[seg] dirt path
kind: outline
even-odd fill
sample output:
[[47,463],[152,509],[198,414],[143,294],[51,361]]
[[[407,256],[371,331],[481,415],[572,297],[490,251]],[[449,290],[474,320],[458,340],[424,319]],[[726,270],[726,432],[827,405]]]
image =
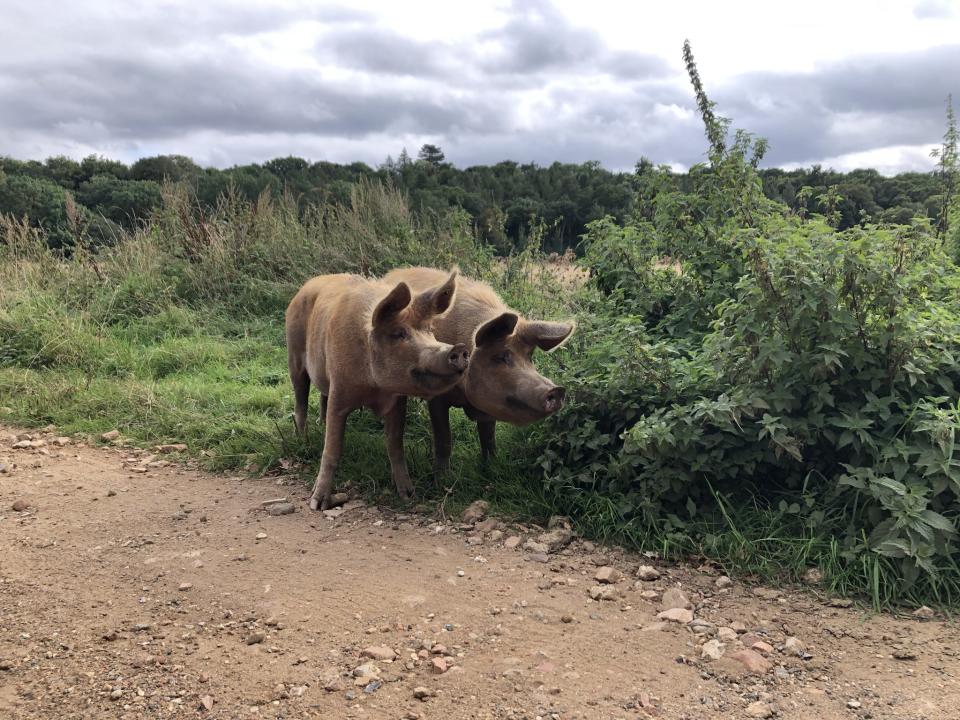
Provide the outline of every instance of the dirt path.
[[[960,718],[960,636],[950,623],[896,619],[828,606],[811,595],[742,585],[717,589],[717,574],[685,567],[659,567],[660,579],[636,581],[637,565],[649,561],[578,541],[554,554],[504,547],[503,540],[519,533],[507,526],[490,534],[424,517],[398,515],[353,503],[336,518],[308,512],[303,487],[204,474],[126,450],[57,445],[52,435],[0,433],[0,718],[526,718],[727,718],[772,716],[786,718]],[[678,585],[693,602],[697,619],[691,624],[657,621],[663,592]],[[757,641],[771,646],[755,676],[730,655]],[[288,496],[298,511],[276,517],[261,510],[261,501]],[[726,656],[714,661],[702,660],[702,643],[720,637]],[[594,580],[599,566],[610,566],[625,576],[606,587]],[[373,646],[398,658],[392,662],[361,659],[361,650]],[[14,450],[13,441],[31,438],[47,444]],[[616,597],[591,600],[595,586]],[[30,504],[24,512],[11,509],[18,499]]]

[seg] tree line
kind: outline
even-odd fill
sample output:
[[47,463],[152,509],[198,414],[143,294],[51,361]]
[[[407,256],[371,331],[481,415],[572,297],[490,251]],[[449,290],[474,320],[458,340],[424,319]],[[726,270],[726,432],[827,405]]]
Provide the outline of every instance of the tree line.
[[[561,252],[577,245],[589,222],[609,216],[620,223],[644,212],[644,189],[655,183],[659,194],[666,186],[684,194],[695,183],[691,176],[641,158],[633,172],[611,172],[596,162],[551,164],[546,166],[509,161],[460,169],[447,162],[440,147],[425,144],[414,159],[404,149],[396,159],[389,157],[376,168],[361,163],[312,162],[293,156],[223,169],[201,167],[188,157],[172,154],[143,158],[130,165],[93,155],[78,161],[60,155],[41,162],[0,157],[0,213],[29,218],[32,223],[44,227],[52,246],[70,246],[81,223],[85,235],[103,243],[146,220],[161,203],[165,182],[185,184],[193,194],[198,212],[211,208],[228,192],[253,201],[263,194],[290,194],[302,208],[327,202],[349,203],[353,187],[363,179],[393,184],[407,196],[411,208],[420,214],[441,213],[460,207],[469,214],[479,237],[503,254],[523,245],[536,229],[544,250]],[[907,172],[888,178],[869,168],[843,173],[815,166],[798,170],[764,169],[758,172],[764,194],[801,214],[833,215],[840,230],[868,222],[906,223],[919,214],[935,220],[943,203],[942,186],[935,172]]]

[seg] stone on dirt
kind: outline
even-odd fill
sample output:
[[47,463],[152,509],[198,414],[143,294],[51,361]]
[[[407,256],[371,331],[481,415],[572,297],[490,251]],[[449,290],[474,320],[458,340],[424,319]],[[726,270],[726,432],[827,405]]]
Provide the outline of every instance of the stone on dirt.
[[248,645],[261,644],[265,639],[265,634],[262,632],[254,632],[246,637],[245,642]]
[[589,591],[590,596],[593,600],[602,601],[612,601],[617,599],[618,595],[617,589],[609,585],[598,585],[590,588]]
[[296,506],[290,502],[281,502],[269,505],[266,509],[268,514],[272,516],[280,516],[294,513],[296,510]]
[[432,693],[428,688],[422,686],[418,686],[414,688],[413,693],[414,698],[419,700],[424,701],[430,698]]
[[209,695],[205,695],[200,698],[200,705],[201,709],[210,712],[213,708],[214,704],[214,700],[212,696]]
[[764,719],[773,717],[774,713],[772,706],[767,703],[761,701],[757,701],[750,704],[745,711],[748,716],[752,718],[759,718]]
[[574,536],[573,532],[569,528],[559,525],[551,530],[538,536],[536,541],[540,544],[545,546],[548,553],[555,553],[567,546],[573,540]]
[[514,549],[519,546],[521,542],[521,538],[518,536],[509,536],[504,542],[504,547],[507,549]]
[[935,617],[935,612],[929,607],[924,605],[912,612],[913,617],[920,619],[926,620],[931,619]]
[[647,581],[654,581],[660,578],[660,572],[652,566],[648,565],[639,565],[636,575],[640,580]]
[[686,624],[692,622],[694,618],[693,611],[685,608],[671,608],[658,613],[657,618],[665,621]]
[[725,575],[718,577],[715,581],[715,586],[719,589],[724,589],[732,587],[733,583],[732,579]]
[[615,568],[608,566],[604,566],[597,570],[595,577],[595,581],[606,584],[613,584],[619,581],[621,575],[620,571]]
[[438,674],[442,674],[448,671],[448,663],[446,659],[442,657],[436,657],[431,659],[431,664],[434,672]]
[[670,588],[664,592],[661,601],[661,608],[664,610],[669,610],[677,608],[688,609],[692,608],[692,604],[686,594],[680,588]]
[[484,500],[476,500],[469,505],[463,512],[461,516],[462,522],[466,524],[474,524],[482,520],[486,515],[489,508],[489,503]]
[[772,664],[759,653],[751,649],[744,649],[727,656],[731,659],[737,661],[751,673],[762,675],[770,671]]
[[120,436],[120,432],[115,429],[104,433],[100,435],[102,441],[111,442],[117,440]]
[[725,651],[725,645],[716,639],[711,639],[705,643],[701,649],[701,657],[706,660],[711,661],[720,659],[723,655]]
[[13,511],[18,512],[22,512],[26,511],[30,506],[26,500],[20,499],[13,502],[12,507]]
[[393,649],[386,646],[371,646],[361,650],[361,657],[365,657],[379,661],[392,661],[396,659],[397,654]]

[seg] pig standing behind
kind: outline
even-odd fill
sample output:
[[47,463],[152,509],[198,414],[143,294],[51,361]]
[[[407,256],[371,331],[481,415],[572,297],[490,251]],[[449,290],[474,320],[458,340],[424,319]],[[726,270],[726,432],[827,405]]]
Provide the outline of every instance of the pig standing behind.
[[[565,391],[537,372],[532,360],[534,349],[550,351],[560,346],[576,328],[573,322],[552,322],[528,321],[506,306],[492,289],[484,283],[460,277],[455,301],[449,312],[434,322],[434,335],[441,341],[466,345],[471,354],[469,366],[458,386],[428,401],[434,439],[436,472],[446,472],[452,450],[448,410],[452,406],[462,407],[468,416],[477,423],[482,455],[486,458],[495,452],[495,424],[498,419],[518,425],[526,425],[550,415],[562,407]],[[415,290],[430,287],[443,277],[443,272],[430,268],[414,267],[395,270],[383,277],[387,283],[405,282]],[[402,443],[402,433],[387,440]],[[401,447],[392,452],[403,454]]]
[[343,433],[349,412],[364,405],[385,418],[393,479],[401,496],[407,499],[413,490],[400,445],[400,455],[393,452],[395,434],[402,431],[406,410],[406,396],[430,397],[449,390],[460,380],[469,360],[466,345],[440,343],[431,332],[431,323],[450,308],[456,294],[457,270],[447,275],[441,272],[435,283],[421,287],[415,296],[405,282],[374,281],[348,274],[319,276],[307,282],[291,301],[286,312],[286,333],[289,369],[295,395],[295,424],[301,435],[306,432],[307,404],[311,381],[321,391],[321,410],[325,416],[325,440],[319,471],[310,502],[311,509],[327,509],[332,492],[334,474],[342,453]]

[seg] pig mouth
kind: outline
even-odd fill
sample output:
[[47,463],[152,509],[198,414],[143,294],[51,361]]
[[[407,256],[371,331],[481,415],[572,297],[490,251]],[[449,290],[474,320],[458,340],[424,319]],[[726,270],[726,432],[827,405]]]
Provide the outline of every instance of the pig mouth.
[[428,369],[420,368],[415,368],[410,372],[415,381],[422,384],[433,385],[445,383],[455,383],[463,376],[464,370],[454,370],[449,373],[438,373]]
[[515,396],[509,395],[506,398],[506,404],[511,408],[527,415],[535,419],[539,419],[545,417],[549,414],[540,409],[532,406]]

